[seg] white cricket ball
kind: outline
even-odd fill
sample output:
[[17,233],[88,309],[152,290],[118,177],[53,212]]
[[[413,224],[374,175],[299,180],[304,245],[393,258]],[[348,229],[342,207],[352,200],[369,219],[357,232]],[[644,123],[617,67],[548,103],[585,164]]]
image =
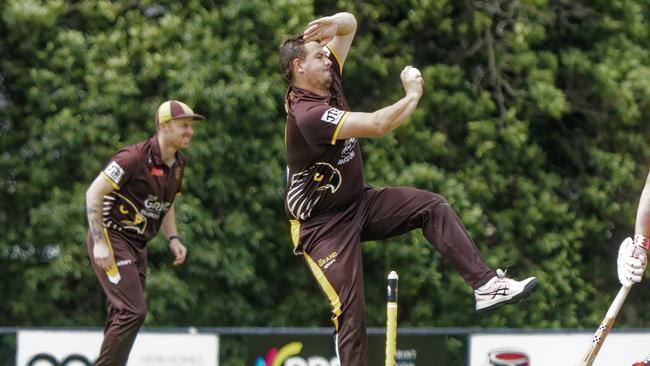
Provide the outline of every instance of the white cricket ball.
[[421,73],[420,72],[417,68],[413,67],[408,70],[407,75],[413,78],[420,77],[421,77]]

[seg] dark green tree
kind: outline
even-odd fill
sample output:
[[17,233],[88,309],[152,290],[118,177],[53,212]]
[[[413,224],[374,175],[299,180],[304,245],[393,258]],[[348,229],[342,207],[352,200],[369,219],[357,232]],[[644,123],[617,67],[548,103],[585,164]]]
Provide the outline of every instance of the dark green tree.
[[[309,2],[305,1],[135,2],[6,0],[0,3],[0,242],[0,325],[39,326],[100,326],[104,317],[104,300],[92,272],[84,243],[86,227],[83,193],[116,149],[154,134],[152,115],[160,102],[174,98],[188,102],[209,119],[195,128],[183,194],[177,201],[178,222],[189,249],[188,264],[174,269],[163,239],[151,242],[148,290],[149,326],[329,326],[327,305],[299,257],[293,257],[282,200],[285,183],[283,98],[286,85],[279,72],[277,47],[284,36],[302,31],[310,19],[342,10],[354,12],[360,24],[344,73],[344,85],[354,110],[372,111],[397,99],[402,93],[398,72],[408,63],[422,69],[426,92],[409,124],[387,137],[363,142],[367,181],[374,186],[407,185],[442,193],[457,211],[492,267],[509,267],[513,276],[537,275],[542,282],[539,291],[521,307],[509,307],[487,316],[474,315],[471,290],[417,232],[385,241],[364,244],[369,326],[384,324],[384,280],[391,268],[401,273],[401,324],[407,326],[595,327],[616,290],[615,258],[619,242],[633,231],[636,207],[647,172],[650,105],[649,8],[642,2],[539,0]],[[635,287],[617,324],[624,326],[648,326],[650,318],[643,309],[650,298],[646,282]]]

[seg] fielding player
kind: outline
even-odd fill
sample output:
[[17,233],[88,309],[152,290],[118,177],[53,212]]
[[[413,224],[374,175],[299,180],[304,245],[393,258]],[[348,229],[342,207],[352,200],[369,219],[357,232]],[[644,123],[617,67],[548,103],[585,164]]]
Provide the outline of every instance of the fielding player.
[[125,365],[134,341],[147,313],[144,294],[147,260],[147,244],[161,229],[169,241],[169,247],[175,258],[173,265],[179,265],[184,262],[187,251],[178,235],[175,220],[174,199],[180,191],[186,160],[180,150],[187,148],[193,133],[193,121],[205,119],[201,115],[194,113],[190,107],[178,101],[172,100],[163,103],[158,109],[155,119],[157,133],[149,139],[119,150],[109,161],[105,168],[92,183],[86,193],[89,228],[87,239],[88,252],[96,274],[108,300],[108,311],[104,334],[104,338],[96,365]]
[[641,281],[644,272],[647,265],[647,252],[649,245],[648,235],[650,231],[650,174],[649,174],[640,198],[636,216],[635,233],[634,238],[629,237],[623,240],[619,248],[617,263],[617,270],[620,283],[624,286],[630,286]]
[[382,136],[403,124],[415,109],[423,92],[423,81],[418,70],[406,66],[400,76],[405,95],[393,104],[371,113],[352,112],[342,89],[341,78],[344,63],[356,31],[356,18],[348,12],[313,20],[302,34],[286,38],[279,48],[281,67],[285,77],[290,83],[285,99],[287,114],[285,142],[288,167],[288,184],[285,200],[285,209],[291,223],[291,231],[295,254],[303,255],[309,268],[331,304],[335,334],[335,347],[341,366],[362,366],[367,364],[367,345],[361,242],[389,238],[420,227],[429,242],[448,260],[475,291],[476,311],[487,311],[506,303],[515,302],[533,292],[538,280],[532,277],[520,282],[505,277],[503,271],[489,269],[454,211],[441,195],[413,188],[373,188],[364,183],[363,166],[359,138]]

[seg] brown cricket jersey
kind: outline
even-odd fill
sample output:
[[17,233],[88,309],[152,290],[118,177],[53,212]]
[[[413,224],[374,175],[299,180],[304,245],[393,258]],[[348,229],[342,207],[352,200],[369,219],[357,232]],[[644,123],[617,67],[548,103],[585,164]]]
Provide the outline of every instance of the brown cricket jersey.
[[103,220],[104,226],[140,243],[141,248],[158,233],[163,218],[171,206],[175,197],[180,190],[186,159],[180,151],[176,153],[174,165],[170,168],[162,161],[160,149],[156,134],[152,138],[124,148],[117,152],[109,161],[102,174],[113,186],[115,190],[104,197]]
[[356,138],[337,140],[338,134],[348,115],[350,109],[342,88],[341,79],[342,68],[335,54],[328,47],[323,47],[325,54],[332,62],[330,70],[332,81],[329,96],[321,96],[306,90],[291,85],[288,89],[285,98],[285,107],[287,111],[287,117],[285,133],[286,157],[288,166],[287,189],[285,195],[285,210],[288,218],[303,221],[316,215],[340,211],[361,197],[364,186],[363,167],[360,145]]

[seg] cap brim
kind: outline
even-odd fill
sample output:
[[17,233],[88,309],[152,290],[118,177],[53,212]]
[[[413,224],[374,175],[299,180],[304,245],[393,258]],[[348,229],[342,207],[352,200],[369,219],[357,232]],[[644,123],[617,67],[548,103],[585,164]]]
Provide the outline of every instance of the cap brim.
[[205,117],[199,114],[193,113],[187,113],[185,114],[181,114],[173,117],[172,119],[191,118],[195,120],[204,120],[205,118]]

